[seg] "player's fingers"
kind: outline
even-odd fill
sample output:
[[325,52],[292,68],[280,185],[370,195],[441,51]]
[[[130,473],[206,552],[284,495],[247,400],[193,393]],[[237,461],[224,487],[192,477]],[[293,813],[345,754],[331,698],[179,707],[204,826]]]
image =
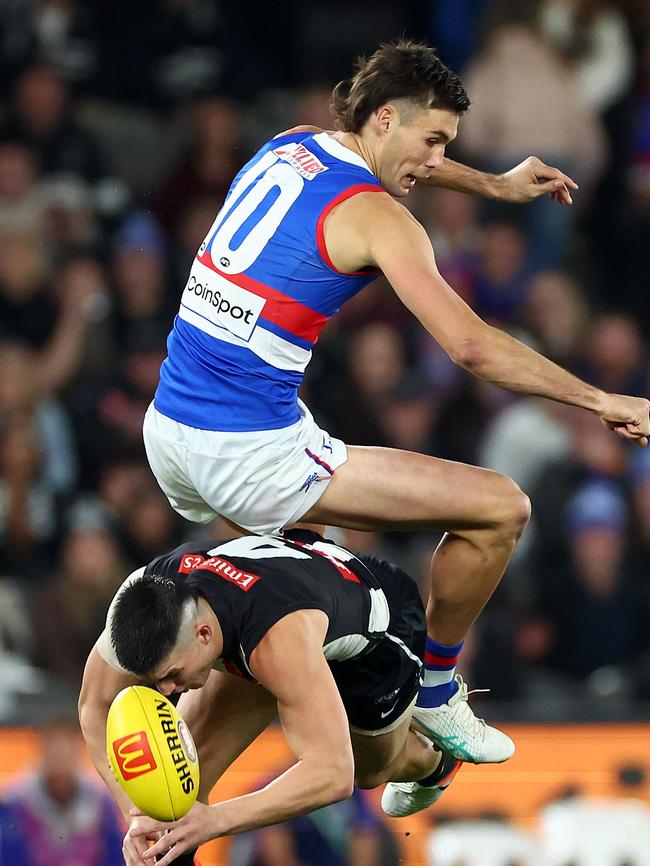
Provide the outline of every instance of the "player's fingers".
[[630,425],[612,425],[611,429],[612,429],[620,436],[625,439],[643,447],[647,446],[648,437],[640,432],[638,429],[629,429]]
[[568,189],[565,185],[563,185],[557,189],[557,200],[560,204],[565,205],[572,205],[573,203],[571,195]]
[[158,822],[145,816],[140,816],[133,819],[127,834],[132,837],[139,837],[146,836],[150,834],[168,829],[169,825]]
[[573,179],[557,168],[549,166],[539,160],[537,160],[534,166],[534,169],[538,178],[545,180],[553,180],[563,182],[569,189],[578,190],[579,186]]
[[[177,840],[171,832],[163,837],[153,846],[144,853],[145,862],[151,863],[155,862],[157,866],[164,866],[164,864],[171,863],[176,856],[182,852],[180,850],[176,850]],[[155,860],[156,856],[161,859]]]
[[563,182],[554,180],[544,182],[538,181],[532,185],[531,194],[531,198],[537,198],[543,195],[548,194],[557,201],[562,204],[572,204],[572,200],[569,192]]
[[139,839],[126,839],[122,847],[123,856],[127,866],[141,866],[144,861],[143,858],[147,849],[147,844]]

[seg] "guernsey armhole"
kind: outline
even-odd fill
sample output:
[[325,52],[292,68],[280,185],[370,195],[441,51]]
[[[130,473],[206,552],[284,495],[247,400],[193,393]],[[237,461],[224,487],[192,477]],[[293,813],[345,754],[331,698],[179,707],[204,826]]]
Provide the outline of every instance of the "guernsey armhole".
[[351,272],[343,271],[337,268],[332,261],[327,250],[324,234],[324,224],[327,217],[332,210],[344,201],[358,194],[365,192],[386,192],[381,186],[374,184],[356,184],[342,191],[323,209],[318,219],[316,229],[316,238],[318,250],[324,263],[333,271],[338,274],[348,276],[375,276],[380,274],[380,269],[370,268],[364,270]]

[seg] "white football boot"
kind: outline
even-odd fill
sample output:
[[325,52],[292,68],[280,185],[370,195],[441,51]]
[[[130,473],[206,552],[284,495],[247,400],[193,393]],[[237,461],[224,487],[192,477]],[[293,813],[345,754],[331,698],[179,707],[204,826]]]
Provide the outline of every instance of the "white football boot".
[[459,760],[454,760],[452,765],[438,783],[432,786],[424,786],[418,782],[388,783],[385,787],[381,800],[382,809],[386,815],[397,818],[408,816],[424,809],[436,803],[450,784],[463,763]]
[[476,717],[468,704],[468,689],[461,676],[456,674],[455,680],[459,687],[457,691],[446,704],[431,708],[414,707],[412,719],[412,726],[421,732],[441,749],[460,760],[477,764],[482,763],[501,763],[511,758],[515,750],[514,742],[504,733],[486,724],[484,720]]

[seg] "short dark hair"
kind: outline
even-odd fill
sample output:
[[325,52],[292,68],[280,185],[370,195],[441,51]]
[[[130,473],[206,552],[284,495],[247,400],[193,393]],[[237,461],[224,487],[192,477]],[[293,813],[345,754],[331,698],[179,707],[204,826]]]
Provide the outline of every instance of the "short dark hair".
[[356,59],[354,76],[337,84],[332,93],[331,108],[340,130],[358,133],[375,110],[388,102],[398,99],[410,100],[424,108],[441,108],[460,114],[468,109],[470,102],[459,77],[442,63],[433,48],[423,43],[403,39],[398,41],[381,45],[370,58],[360,57]]
[[177,642],[187,601],[198,599],[197,593],[181,581],[156,575],[146,575],[126,586],[119,594],[113,610],[110,631],[111,642],[121,666],[139,676],[147,675],[167,656]]

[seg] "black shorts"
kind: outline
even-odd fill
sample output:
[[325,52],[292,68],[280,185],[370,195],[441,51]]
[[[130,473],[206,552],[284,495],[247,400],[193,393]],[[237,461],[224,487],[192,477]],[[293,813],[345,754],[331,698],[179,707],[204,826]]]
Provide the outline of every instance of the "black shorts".
[[382,574],[381,585],[389,604],[390,622],[386,634],[360,656],[344,661],[328,662],[338,687],[351,726],[363,732],[380,732],[384,729],[390,729],[413,702],[419,691],[426,636],[426,620],[417,585],[403,572],[395,568],[394,573]]

